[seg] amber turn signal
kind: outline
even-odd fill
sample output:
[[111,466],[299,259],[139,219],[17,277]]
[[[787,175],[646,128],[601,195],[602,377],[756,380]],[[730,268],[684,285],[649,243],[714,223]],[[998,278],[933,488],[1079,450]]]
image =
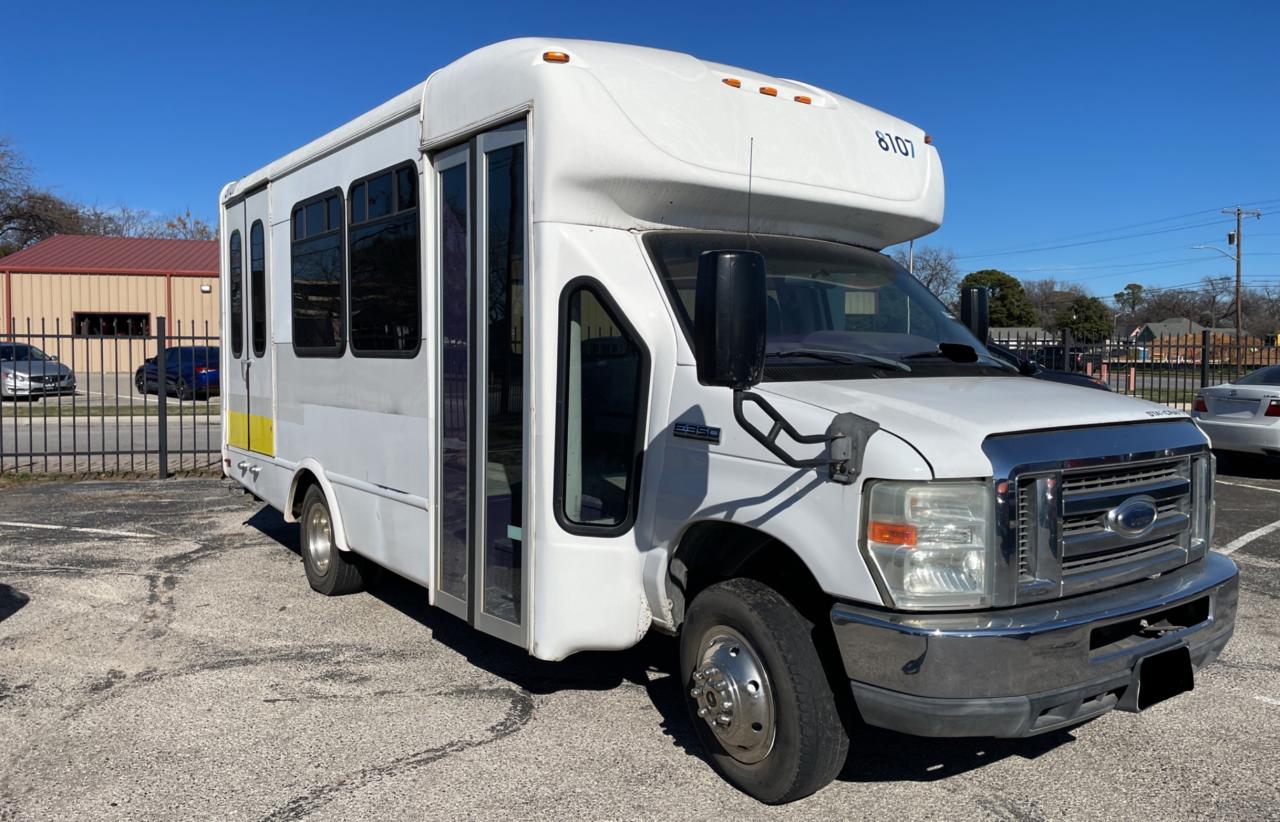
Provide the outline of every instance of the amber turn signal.
[[868,527],[868,537],[870,541],[886,544],[913,547],[917,544],[917,532],[914,526],[906,524],[871,521]]

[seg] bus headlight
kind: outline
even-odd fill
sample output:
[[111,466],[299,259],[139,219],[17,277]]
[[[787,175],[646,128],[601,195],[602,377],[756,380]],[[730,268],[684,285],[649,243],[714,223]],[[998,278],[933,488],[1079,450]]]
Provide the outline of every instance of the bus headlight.
[[991,605],[994,527],[992,494],[989,483],[961,482],[875,482],[867,493],[864,542],[869,556],[896,608],[971,608]]

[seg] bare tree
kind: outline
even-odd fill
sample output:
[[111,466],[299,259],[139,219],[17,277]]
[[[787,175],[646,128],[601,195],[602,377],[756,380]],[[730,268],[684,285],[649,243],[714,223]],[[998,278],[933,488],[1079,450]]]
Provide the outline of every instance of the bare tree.
[[209,222],[192,214],[188,207],[183,213],[176,214],[170,217],[157,226],[156,236],[174,239],[187,239],[208,240],[216,238],[216,231]]
[[[957,298],[956,290],[960,279],[960,273],[956,264],[956,256],[953,250],[943,247],[922,245],[914,249],[913,273],[932,293],[949,306],[953,305]],[[892,253],[893,259],[904,267],[908,267],[908,253],[906,248],[900,247]]]
[[1039,324],[1044,328],[1054,330],[1057,326],[1057,319],[1068,306],[1078,299],[1090,296],[1082,285],[1052,278],[1023,281],[1023,287],[1027,297],[1036,310]]

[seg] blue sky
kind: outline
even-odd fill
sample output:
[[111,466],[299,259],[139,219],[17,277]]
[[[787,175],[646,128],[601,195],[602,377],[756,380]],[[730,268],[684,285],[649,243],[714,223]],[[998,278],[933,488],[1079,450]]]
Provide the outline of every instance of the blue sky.
[[965,271],[994,266],[1028,279],[1055,275],[1107,297],[1128,281],[1172,286],[1234,271],[1230,261],[1189,247],[1197,242],[1224,245],[1228,221],[1217,209],[1252,203],[1269,214],[1246,225],[1245,281],[1280,284],[1280,6],[1267,2],[1037,3],[580,3],[314,3],[20,3],[5,12],[7,38],[0,56],[0,127],[30,159],[39,182],[74,200],[168,212],[187,208],[212,219],[219,187],[369,108],[475,47],[517,35],[544,34],[614,40],[674,49],[823,86],[913,121],[935,136],[947,176],[947,213],[943,228],[923,242],[954,248]]

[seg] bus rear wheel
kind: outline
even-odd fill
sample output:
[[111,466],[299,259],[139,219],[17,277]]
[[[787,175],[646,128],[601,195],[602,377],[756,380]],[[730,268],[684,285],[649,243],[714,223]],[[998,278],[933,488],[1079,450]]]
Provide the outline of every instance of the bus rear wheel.
[[333,533],[333,521],[325,495],[318,485],[312,485],[305,493],[300,521],[301,550],[306,574],[310,586],[318,592],[330,596],[342,595],[362,590],[365,582],[362,567],[357,556],[337,548]]
[[775,590],[756,580],[737,578],[708,587],[694,598],[681,631],[680,669],[695,730],[716,768],[735,787],[764,803],[779,804],[805,797],[826,786],[839,772],[847,758],[849,739],[813,638],[814,626]]

